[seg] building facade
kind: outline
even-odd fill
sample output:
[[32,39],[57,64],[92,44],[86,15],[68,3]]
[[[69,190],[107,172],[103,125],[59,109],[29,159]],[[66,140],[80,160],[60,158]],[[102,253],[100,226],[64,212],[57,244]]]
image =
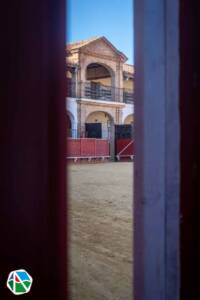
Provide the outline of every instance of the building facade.
[[67,127],[67,135],[74,138],[81,137],[109,138],[112,133],[112,129],[114,125],[125,124],[133,124],[134,120],[134,107],[133,103],[134,81],[134,69],[133,65],[126,64],[127,58],[123,53],[118,50],[104,37],[100,37],[67,45],[66,48],[67,53],[66,60],[67,70],[66,68],[67,84],[66,113]]

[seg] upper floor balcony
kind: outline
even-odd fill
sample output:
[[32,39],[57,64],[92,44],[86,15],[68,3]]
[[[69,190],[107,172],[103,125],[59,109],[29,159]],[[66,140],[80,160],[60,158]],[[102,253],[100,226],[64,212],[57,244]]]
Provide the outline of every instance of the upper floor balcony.
[[80,82],[76,84],[75,82],[68,81],[67,84],[67,97],[80,98],[78,99],[83,98],[95,100],[99,100],[113,102],[121,102],[129,104],[133,104],[134,102],[134,95],[133,90],[125,88],[120,88],[112,87],[101,84],[94,82]]

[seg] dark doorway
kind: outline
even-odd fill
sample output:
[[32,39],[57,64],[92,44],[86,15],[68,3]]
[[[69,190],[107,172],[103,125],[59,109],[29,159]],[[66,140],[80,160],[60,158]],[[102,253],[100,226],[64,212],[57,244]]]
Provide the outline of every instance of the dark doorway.
[[133,125],[129,124],[125,124],[127,125],[115,125],[115,137],[116,141],[118,139],[132,139],[133,137]]
[[91,138],[102,138],[102,124],[100,123],[86,123],[85,126],[86,133],[86,137]]

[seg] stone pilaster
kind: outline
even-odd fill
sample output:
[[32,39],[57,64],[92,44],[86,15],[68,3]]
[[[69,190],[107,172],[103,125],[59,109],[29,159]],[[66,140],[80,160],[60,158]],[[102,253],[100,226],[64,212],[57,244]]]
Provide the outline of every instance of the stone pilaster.
[[116,65],[115,81],[116,95],[116,101],[121,102],[123,102],[123,64],[120,62],[119,61]]
[[122,124],[122,108],[117,108],[116,111],[116,124]]

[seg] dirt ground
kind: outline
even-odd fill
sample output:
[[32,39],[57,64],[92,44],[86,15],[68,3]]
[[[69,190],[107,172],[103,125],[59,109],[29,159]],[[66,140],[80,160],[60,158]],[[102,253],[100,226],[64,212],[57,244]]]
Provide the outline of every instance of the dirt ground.
[[70,274],[70,280],[71,300],[132,300],[132,250],[132,191],[133,163],[129,162],[116,162],[114,163],[109,163],[73,165],[69,166],[69,175],[71,228],[71,244],[70,257],[71,261]]

